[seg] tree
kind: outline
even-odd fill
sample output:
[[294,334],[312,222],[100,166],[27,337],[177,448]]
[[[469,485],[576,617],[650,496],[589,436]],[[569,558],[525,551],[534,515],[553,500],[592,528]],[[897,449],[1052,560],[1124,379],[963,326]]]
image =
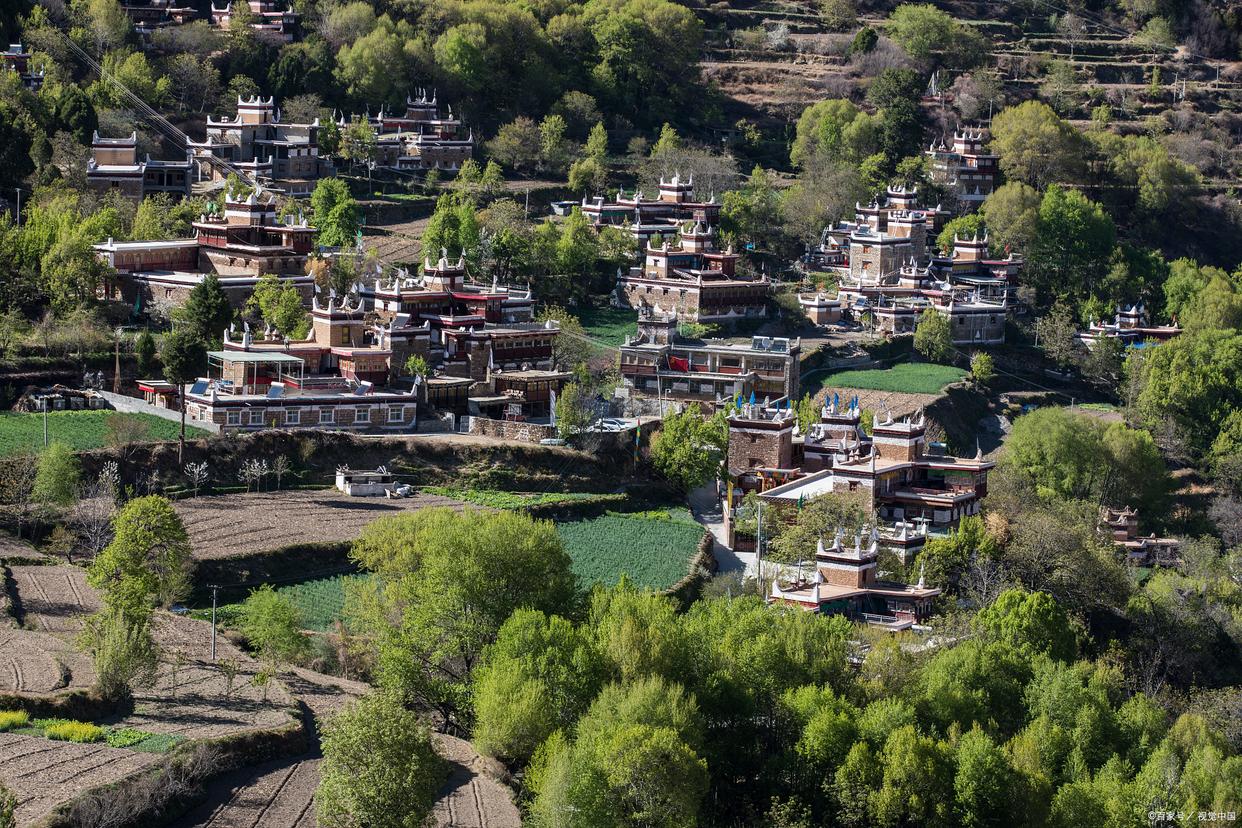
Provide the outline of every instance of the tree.
[[1058,116],[1048,105],[1038,101],[1027,101],[1016,106],[1006,108],[996,115],[992,125],[993,148],[1000,156],[1000,165],[1008,180],[1024,182],[1040,189],[1057,182],[1073,181],[1082,167],[1083,150],[1081,139],[1072,127]]
[[568,557],[552,524],[515,513],[454,512],[447,509],[426,509],[412,515],[376,520],[362,532],[351,553],[353,560],[381,577],[349,596],[349,610],[371,642],[375,659],[375,676],[380,686],[437,709],[448,722],[467,709],[471,676],[486,646],[494,640],[503,622],[520,606],[547,611],[562,608],[572,595],[574,581]]
[[986,41],[976,30],[960,23],[947,13],[930,4],[922,5],[906,3],[897,7],[890,16],[887,23],[888,35],[912,57],[918,60],[929,60],[934,57],[954,68],[969,68],[979,63],[986,52]]
[[336,56],[335,78],[355,101],[365,101],[376,106],[383,104],[397,105],[406,91],[406,79],[410,76],[409,67],[414,47],[412,26],[404,19],[396,23],[386,14],[380,16],[375,27],[368,33],[341,47]]
[[279,594],[267,583],[251,592],[242,605],[240,615],[240,628],[250,644],[272,668],[282,663],[296,664],[305,657],[310,648],[310,641],[302,631],[303,625],[301,611],[287,598]]
[[419,828],[427,819],[446,774],[446,764],[436,753],[431,736],[416,714],[406,709],[392,695],[373,693],[357,700],[327,720],[323,727],[319,786],[315,796],[316,813],[320,824],[328,828],[353,828],[362,824],[372,828]]
[[134,686],[148,686],[154,683],[157,674],[159,650],[150,632],[150,609],[137,613],[120,606],[106,607],[103,611],[88,617],[81,641],[92,654],[96,675],[96,686],[106,699],[124,699]]
[[708,419],[688,407],[684,412],[674,412],[665,416],[660,430],[651,443],[651,462],[672,484],[687,492],[712,480],[718,472],[727,446],[727,424],[722,413]]
[[954,784],[955,801],[962,816],[962,825],[968,828],[1000,828],[1011,824],[1013,819],[1014,790],[1017,785],[1017,778],[1004,753],[985,732],[976,727],[963,735],[957,746],[957,768]]
[[794,165],[806,168],[819,155],[829,158],[840,157],[856,163],[877,150],[876,122],[847,99],[832,99],[815,103],[803,111],[797,123],[790,159]]
[[947,746],[931,737],[919,735],[913,726],[907,726],[892,732],[879,759],[883,769],[881,787],[874,792],[873,806],[877,824],[889,826],[905,825],[946,826],[956,824],[952,817],[953,785],[952,761]]
[[992,243],[998,249],[1006,252],[1027,251],[1038,232],[1039,210],[1041,197],[1038,191],[1024,182],[1007,182],[994,190],[981,207]]
[[601,161],[593,157],[588,157],[573,162],[569,168],[568,179],[569,188],[575,193],[590,194],[601,192],[607,185],[607,169]]
[[201,461],[197,463],[187,463],[184,467],[184,471],[191,484],[193,491],[193,496],[197,498],[200,487],[209,480],[209,468],[206,461]]
[[852,538],[861,531],[871,517],[870,510],[858,496],[834,492],[815,497],[799,506],[790,520],[789,515],[778,512],[765,520],[765,532],[769,537],[768,547],[773,559],[785,563],[796,563],[807,559],[814,554],[819,540],[829,545],[839,530],[847,536],[844,543],[852,543]]
[[564,439],[571,439],[578,436],[589,428],[595,416],[591,403],[592,401],[590,388],[576,382],[569,382],[563,387],[561,393],[556,397],[555,422],[557,433]]
[[1194,453],[1206,451],[1227,417],[1242,406],[1242,393],[1235,379],[1237,360],[1242,359],[1242,332],[1234,330],[1203,330],[1184,334],[1154,350],[1140,363],[1141,387],[1137,406],[1144,419],[1154,428],[1171,422],[1177,434]]
[[1021,589],[1010,589],[1002,593],[995,602],[978,613],[973,622],[977,629],[1012,646],[1033,654],[1044,654],[1058,660],[1067,661],[1076,656],[1077,646],[1075,633],[1063,608],[1049,594],[1042,592],[1027,592]]
[[206,367],[206,348],[202,340],[191,331],[177,329],[163,337],[161,352],[161,361],[164,367],[164,379],[178,387],[181,422],[178,451],[178,462],[182,462],[184,450],[186,419],[185,386],[193,382]]
[[148,328],[144,328],[135,341],[136,368],[140,377],[146,377],[155,366],[156,352],[155,340]]
[[222,342],[224,332],[234,318],[234,311],[219,279],[215,273],[208,273],[190,292],[185,304],[177,311],[177,320],[188,335],[211,347],[219,347]]
[[1054,185],[1047,189],[1040,203],[1038,231],[1029,248],[1028,254],[1030,281],[1043,301],[1095,295],[1097,276],[1108,272],[1108,263],[1116,242],[1116,226],[1099,204],[1091,201],[1077,191]]
[[323,178],[318,181],[311,197],[311,203],[315,226],[318,232],[317,239],[320,245],[346,248],[354,245],[359,228],[357,213],[357,204],[350,193],[346,182],[336,178]]
[[248,311],[253,312],[257,310],[258,314],[266,324],[271,325],[282,336],[294,339],[299,339],[305,336],[309,328],[308,316],[304,308],[301,294],[291,282],[269,273],[260,277],[247,304]]
[[914,348],[931,362],[950,363],[954,358],[954,351],[951,327],[948,318],[933,309],[926,309],[921,315],[914,334]]
[[520,764],[527,762],[542,743],[558,729],[570,729],[597,694],[604,681],[603,662],[593,644],[589,629],[577,629],[566,619],[520,608],[499,629],[495,643],[488,647],[481,666],[475,673],[473,695],[476,719],[472,741],[482,753]]
[[119,611],[132,618],[148,616],[153,601],[165,606],[185,593],[188,586],[188,569],[191,558],[190,542],[182,521],[168,501],[158,495],[133,499],[121,509],[114,522],[115,535],[112,541],[93,561],[88,571],[88,583],[103,592],[105,609]]
[[1130,428],[1123,423],[1104,424],[1092,417],[1054,406],[1036,410],[1017,419],[1007,440],[1001,463],[1031,482],[1039,496],[1045,498],[1085,499],[1115,507],[1132,506],[1143,510],[1147,519],[1158,521],[1162,518],[1169,486],[1168,473],[1161,455],[1148,432]]
[[532,119],[522,116],[502,126],[495,137],[486,143],[489,155],[501,164],[516,170],[529,169],[539,162],[542,150],[542,137],[538,126]]
[[65,443],[53,442],[39,454],[37,471],[34,483],[33,498],[35,502],[48,506],[71,506],[77,499],[80,475],[80,464],[75,454]]
[[970,372],[972,380],[976,385],[987,386],[996,376],[993,358],[983,350],[972,355],[970,362]]
[[1057,303],[1043,316],[1036,320],[1035,328],[1037,341],[1042,348],[1045,356],[1052,360],[1063,370],[1073,365],[1080,348],[1077,338],[1077,332],[1072,312],[1066,303]]
[[852,0],[821,0],[820,7],[820,18],[826,28],[832,31],[843,31],[852,29],[857,22],[857,11]]

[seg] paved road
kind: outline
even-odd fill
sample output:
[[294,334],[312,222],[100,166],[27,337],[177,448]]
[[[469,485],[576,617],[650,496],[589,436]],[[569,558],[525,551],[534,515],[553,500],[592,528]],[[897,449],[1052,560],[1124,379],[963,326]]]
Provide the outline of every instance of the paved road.
[[719,565],[719,573],[744,572],[744,577],[753,577],[755,568],[755,554],[735,552],[724,544],[725,534],[720,500],[713,483],[692,491],[688,498],[692,513],[696,520],[713,534],[714,539],[713,552]]

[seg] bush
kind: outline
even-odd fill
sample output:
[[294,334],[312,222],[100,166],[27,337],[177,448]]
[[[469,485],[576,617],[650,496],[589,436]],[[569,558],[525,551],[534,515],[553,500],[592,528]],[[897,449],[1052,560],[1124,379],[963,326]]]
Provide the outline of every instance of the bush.
[[44,736],[49,739],[81,743],[91,743],[100,741],[105,738],[106,733],[105,728],[92,724],[68,720],[48,720],[43,725]]
[[29,720],[29,716],[27,711],[0,711],[0,732],[4,732],[10,730],[26,726]]

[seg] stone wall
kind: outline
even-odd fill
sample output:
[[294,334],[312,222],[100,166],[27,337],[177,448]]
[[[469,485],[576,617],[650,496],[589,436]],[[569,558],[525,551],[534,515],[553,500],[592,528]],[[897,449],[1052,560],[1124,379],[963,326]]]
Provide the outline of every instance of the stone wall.
[[558,437],[557,430],[551,426],[534,423],[497,420],[479,417],[469,417],[466,432],[473,435],[484,436],[535,443],[545,439],[553,439]]

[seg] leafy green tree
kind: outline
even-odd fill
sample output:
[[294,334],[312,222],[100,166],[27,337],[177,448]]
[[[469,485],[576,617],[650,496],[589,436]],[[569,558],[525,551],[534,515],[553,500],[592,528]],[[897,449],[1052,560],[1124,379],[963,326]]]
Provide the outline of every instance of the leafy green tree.
[[303,623],[301,612],[288,598],[281,595],[267,583],[251,592],[242,605],[240,615],[240,628],[251,646],[259,651],[264,660],[274,667],[283,663],[296,664],[308,654],[311,642],[302,631]]
[[777,241],[782,228],[780,195],[770,174],[757,164],[741,189],[727,191],[723,197],[721,212],[723,230],[731,235],[739,242],[752,243],[761,248],[769,247]]
[[273,274],[263,274],[258,281],[247,304],[250,311],[257,311],[262,320],[273,327],[283,336],[298,340],[306,335],[310,326],[309,319],[304,307],[301,294],[292,283]]
[[412,515],[376,520],[362,532],[351,553],[354,560],[380,577],[348,595],[347,610],[368,637],[375,661],[375,675],[380,686],[434,708],[448,721],[467,710],[472,675],[486,646],[494,641],[502,624],[518,607],[549,611],[563,608],[572,599],[574,580],[569,559],[552,524],[521,514],[427,509]]
[[1036,320],[1035,329],[1037,343],[1042,349],[1045,355],[1064,371],[1074,364],[1081,349],[1077,336],[1077,329],[1070,306],[1063,302],[1058,302],[1043,316]]
[[685,656],[684,642],[676,621],[676,607],[668,597],[648,590],[639,590],[624,581],[611,589],[597,588],[592,596],[589,614],[589,626],[594,634],[595,646],[612,674],[628,682],[649,676],[674,676],[677,672],[677,665]]
[[1007,761],[1004,751],[994,743],[990,736],[977,727],[964,734],[958,744],[956,757],[957,767],[954,783],[955,802],[962,817],[962,825],[977,828],[1009,826],[1013,821],[1013,795],[1016,782],[1015,773]]
[[569,620],[532,610],[518,609],[500,628],[495,642],[484,653],[482,666],[475,673],[472,697],[476,719],[472,741],[481,752],[522,765],[534,755],[536,748],[558,729],[568,730],[588,708],[603,683],[603,664],[588,631],[576,629]]
[[359,102],[365,101],[374,106],[385,104],[397,105],[406,91],[405,84],[415,45],[413,28],[405,19],[395,22],[386,14],[380,16],[374,29],[354,41],[341,47],[336,56],[335,77],[350,97]]
[[980,611],[973,620],[977,628],[1011,645],[1029,652],[1046,654],[1054,659],[1068,660],[1074,657],[1077,648],[1075,635],[1064,609],[1047,593],[1011,589],[1003,592],[993,604]]
[[71,448],[62,442],[52,442],[39,454],[37,471],[34,484],[33,498],[36,502],[49,506],[70,506],[77,500],[80,475],[80,463]]
[[114,522],[114,539],[93,561],[88,571],[88,582],[103,593],[105,609],[126,613],[131,618],[145,617],[154,602],[165,606],[186,593],[188,586],[188,569],[191,559],[191,549],[188,535],[180,518],[167,500],[156,495],[132,499],[118,512]]
[[831,31],[843,31],[852,29],[857,22],[857,11],[853,0],[820,0],[820,18],[824,25]]
[[156,347],[154,338],[149,329],[145,327],[135,341],[135,352],[138,374],[143,377],[147,376],[155,366],[156,356]]
[[[1030,659],[1005,643],[971,640],[937,653],[923,669],[918,702],[921,716],[945,729],[956,723],[964,728],[976,723],[992,732],[1011,734],[1019,729],[1025,718],[1024,690],[1031,677]],[[886,758],[900,730],[890,736],[885,752]]]
[[798,506],[793,514],[768,511],[769,518],[764,521],[765,534],[769,536],[766,550],[774,559],[786,563],[794,563],[809,559],[821,538],[828,546],[839,529],[848,535],[847,541],[852,543],[854,534],[861,532],[871,516],[870,506],[860,497],[833,491],[811,499]]
[[929,4],[923,5],[906,3],[897,7],[887,21],[888,34],[895,41],[911,56],[919,60],[926,60],[936,57],[954,68],[968,68],[978,63],[986,52],[986,40],[975,30],[960,23],[947,13]]
[[501,127],[495,137],[486,143],[487,149],[490,156],[504,166],[516,170],[532,169],[540,160],[542,149],[542,137],[538,125],[531,119],[524,116],[519,117]]
[[1088,499],[1115,507],[1132,506],[1139,508],[1147,519],[1158,521],[1162,518],[1169,486],[1168,471],[1150,433],[1118,423],[1105,424],[1090,416],[1054,406],[1036,410],[1016,420],[1002,455],[1002,465],[1032,482],[1039,496],[1046,498]]
[[802,112],[797,124],[790,159],[794,165],[804,167],[819,155],[830,157],[844,156],[846,160],[857,162],[876,151],[878,147],[877,123],[847,99],[831,99],[814,103]]
[[873,825],[871,803],[883,783],[883,771],[879,758],[867,743],[860,741],[852,746],[845,760],[837,770],[831,780],[831,793],[836,805],[837,815],[842,825],[855,828]]
[[363,825],[379,828],[418,828],[426,823],[447,772],[447,765],[436,753],[431,735],[415,713],[404,708],[393,696],[377,692],[360,698],[326,721],[323,726],[319,787],[315,795],[316,814],[320,825],[330,828],[352,828]]
[[583,433],[591,425],[594,415],[591,405],[591,393],[589,388],[577,382],[570,382],[565,385],[556,399],[556,422],[557,432],[563,439],[570,439]]
[[189,330],[176,329],[163,337],[160,353],[160,360],[164,368],[164,378],[178,388],[181,417],[181,426],[179,438],[178,460],[180,464],[184,451],[186,411],[185,398],[185,386],[195,380],[206,369],[206,348],[202,339]]
[[571,744],[562,739],[551,739],[531,769],[536,796],[531,809],[538,824],[553,826],[694,826],[709,782],[707,765],[691,745],[701,739],[696,706],[680,687],[653,678],[627,686],[613,686],[604,691],[579,723],[576,740]]
[[970,371],[972,380],[978,385],[985,386],[997,377],[993,359],[987,352],[979,351],[972,355],[970,362]]
[[991,245],[999,251],[1021,252],[1029,249],[1032,241],[1038,233],[1039,209],[1041,198],[1039,192],[1029,185],[1019,181],[1007,182],[994,190],[985,201],[981,208],[989,232]]
[[908,726],[894,731],[889,738],[880,759],[883,770],[882,782],[872,799],[877,824],[887,826],[947,826],[956,824],[953,815],[953,771],[951,754],[946,744],[918,734],[914,727]]
[[1155,427],[1171,423],[1177,434],[1193,452],[1206,451],[1228,415],[1242,407],[1242,393],[1237,384],[1235,367],[1242,358],[1242,333],[1235,330],[1204,330],[1184,334],[1152,351],[1141,363],[1141,391],[1138,398],[1138,407],[1145,420]]
[[796,411],[800,431],[805,435],[812,425],[819,422],[820,418],[820,406],[810,394],[805,394],[801,400],[797,402]]
[[587,157],[573,162],[570,166],[568,176],[569,189],[576,193],[591,194],[603,191],[607,184],[607,169],[601,161],[593,157]]
[[1000,156],[1000,165],[1008,180],[1027,183],[1038,189],[1042,189],[1053,183],[1073,181],[1082,167],[1083,150],[1081,139],[1071,125],[1060,118],[1047,104],[1037,101],[1027,101],[1019,105],[1007,108],[998,113],[992,124],[993,148]]
[[6,787],[0,784],[0,828],[16,828],[16,817],[15,815],[18,802],[16,796]]
[[354,245],[359,228],[357,212],[357,204],[350,193],[346,182],[336,178],[319,179],[311,196],[311,204],[315,226],[318,232],[317,239],[320,245],[347,248]]
[[1037,236],[1031,242],[1028,257],[1029,280],[1043,301],[1094,294],[1098,275],[1108,271],[1107,264],[1115,246],[1116,232],[1113,221],[1098,204],[1089,200],[1079,192],[1054,185],[1048,188],[1041,201]]
[[223,334],[234,318],[234,310],[217,275],[209,272],[201,281],[192,288],[186,302],[176,313],[179,329],[184,331],[190,336],[212,347],[219,347],[222,342]]
[[982,519],[976,516],[968,516],[961,519],[958,527],[950,532],[947,537],[930,537],[917,557],[920,569],[927,582],[953,593],[957,593],[962,578],[976,562],[996,560],[1001,552],[999,543],[987,530]]
[[160,652],[150,631],[150,608],[140,611],[118,607],[108,607],[86,619],[81,641],[93,657],[97,687],[104,698],[116,700],[126,698],[135,686],[149,686],[155,682]]
[[691,408],[681,412],[673,412],[665,416],[660,431],[651,442],[651,462],[664,477],[685,492],[711,481],[717,473],[727,445],[727,424],[721,413],[708,420]]
[[914,346],[917,351],[930,361],[949,364],[954,358],[951,327],[948,318],[933,309],[927,309],[921,315],[914,334]]
[[592,128],[588,136],[584,150],[586,157],[597,161],[601,163],[605,162],[608,154],[608,133],[602,121],[597,121]]
[[951,255],[954,249],[956,238],[970,238],[986,235],[987,231],[985,219],[982,213],[976,212],[955,218],[947,222],[936,238],[936,245],[942,252]]

